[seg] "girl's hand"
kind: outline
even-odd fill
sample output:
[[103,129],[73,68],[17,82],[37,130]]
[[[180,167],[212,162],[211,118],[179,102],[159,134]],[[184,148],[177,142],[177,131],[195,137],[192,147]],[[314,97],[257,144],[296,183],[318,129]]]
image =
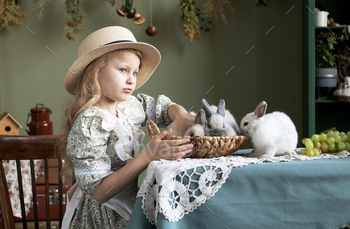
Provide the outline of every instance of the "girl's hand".
[[165,137],[172,132],[171,127],[169,130],[165,130],[154,136],[150,141],[146,147],[143,152],[144,156],[150,162],[154,160],[164,159],[171,160],[176,160],[181,158],[192,151],[193,145],[189,143],[189,139],[188,138],[173,140],[164,140],[164,136]]

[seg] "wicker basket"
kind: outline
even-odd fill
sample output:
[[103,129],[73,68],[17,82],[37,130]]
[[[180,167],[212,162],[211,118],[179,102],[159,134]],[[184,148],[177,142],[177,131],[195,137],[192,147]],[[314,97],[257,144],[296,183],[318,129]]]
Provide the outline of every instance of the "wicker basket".
[[[176,136],[166,137],[165,139],[169,140],[178,139],[189,138],[194,147],[191,153],[185,156],[191,158],[211,158],[229,155],[247,145],[250,141],[249,137],[241,135],[236,136],[207,136],[203,137],[193,136],[195,137],[185,136],[186,137]],[[156,134],[160,132],[156,124],[151,120],[147,120],[146,125],[148,131],[151,138]],[[155,131],[154,133],[153,128]]]

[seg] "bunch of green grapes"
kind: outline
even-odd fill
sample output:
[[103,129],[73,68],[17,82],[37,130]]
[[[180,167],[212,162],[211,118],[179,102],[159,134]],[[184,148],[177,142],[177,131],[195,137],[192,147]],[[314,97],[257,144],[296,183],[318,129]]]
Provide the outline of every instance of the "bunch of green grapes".
[[301,151],[301,154],[309,156],[309,157],[318,156],[324,153],[335,153],[344,150],[350,151],[350,131],[348,131],[345,135],[345,132],[341,132],[334,130],[330,130],[326,133],[315,134],[310,138],[304,138],[302,141],[306,148]]

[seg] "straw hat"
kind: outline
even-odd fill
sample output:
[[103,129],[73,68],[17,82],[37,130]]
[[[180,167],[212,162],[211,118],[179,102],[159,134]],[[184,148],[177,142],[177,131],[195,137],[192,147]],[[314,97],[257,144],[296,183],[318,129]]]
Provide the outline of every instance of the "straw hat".
[[137,42],[131,31],[123,27],[117,26],[110,26],[97,30],[85,38],[80,45],[78,49],[78,57],[69,69],[65,77],[64,82],[66,89],[69,93],[74,95],[75,88],[85,68],[95,59],[110,51],[121,49],[128,49],[128,48],[137,50],[141,53],[143,61],[142,67],[139,72],[137,78],[136,89],[138,88],[146,82],[155,70],[160,62],[161,56],[158,50],[153,46],[149,44],[141,42]]

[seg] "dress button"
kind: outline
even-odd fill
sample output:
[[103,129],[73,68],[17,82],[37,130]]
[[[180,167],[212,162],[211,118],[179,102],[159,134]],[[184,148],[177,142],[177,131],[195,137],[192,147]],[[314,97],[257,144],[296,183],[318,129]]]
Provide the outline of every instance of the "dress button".
[[129,141],[131,141],[131,136],[129,136]]

